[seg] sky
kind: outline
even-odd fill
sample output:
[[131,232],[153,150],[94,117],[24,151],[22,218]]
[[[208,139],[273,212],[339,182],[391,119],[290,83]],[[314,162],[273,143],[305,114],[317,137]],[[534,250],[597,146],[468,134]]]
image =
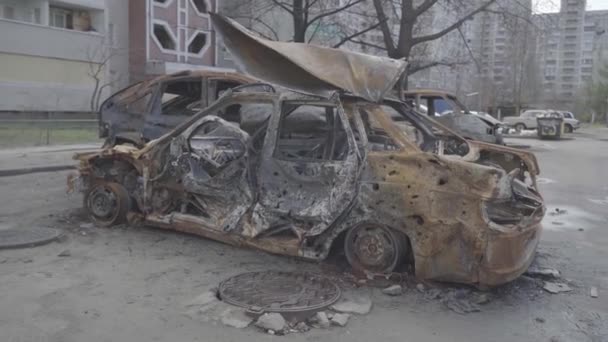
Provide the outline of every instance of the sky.
[[[538,12],[545,13],[551,12],[555,12],[559,11],[559,0],[535,0]],[[608,0],[587,0],[587,10],[608,10]]]

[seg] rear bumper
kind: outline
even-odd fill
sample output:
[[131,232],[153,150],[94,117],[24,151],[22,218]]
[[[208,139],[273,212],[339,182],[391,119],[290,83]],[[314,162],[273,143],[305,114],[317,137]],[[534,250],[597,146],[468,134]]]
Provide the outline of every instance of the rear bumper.
[[500,285],[511,281],[515,279],[525,272],[534,259],[535,253],[539,242],[542,229],[541,221],[544,214],[544,206],[538,212],[523,223],[513,227],[506,227],[490,222],[487,238],[487,242],[484,255],[479,270],[479,283],[490,286]]

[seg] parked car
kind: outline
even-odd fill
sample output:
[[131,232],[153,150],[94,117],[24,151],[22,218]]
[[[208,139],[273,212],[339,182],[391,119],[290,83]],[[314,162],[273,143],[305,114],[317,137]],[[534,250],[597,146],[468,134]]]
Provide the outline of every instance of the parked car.
[[490,119],[484,116],[471,113],[454,95],[444,91],[436,90],[415,89],[404,92],[403,98],[407,103],[411,105],[419,112],[431,116],[436,120],[455,131],[466,138],[481,141],[503,145],[504,143],[500,130],[502,125],[497,119],[492,118]]
[[571,112],[564,112],[553,110],[527,110],[522,112],[520,116],[514,117],[506,117],[502,119],[504,123],[512,127],[518,131],[522,131],[528,129],[537,129],[537,117],[550,117],[556,115],[556,113],[564,117],[565,133],[571,133],[580,127],[580,122],[574,118]]
[[[80,184],[90,216],[98,224],[111,225],[128,220],[199,235],[237,246],[249,246],[273,253],[323,260],[339,240],[352,267],[361,271],[375,273],[391,272],[406,263],[413,263],[417,278],[487,285],[495,285],[510,281],[525,271],[533,259],[538,242],[545,208],[535,182],[539,169],[534,155],[528,152],[476,141],[467,141],[428,117],[419,115],[402,102],[384,99],[405,68],[405,62],[301,44],[268,41],[254,36],[232,20],[211,13],[215,29],[223,38],[234,59],[243,69],[257,77],[264,75],[273,82],[298,92],[274,91],[243,92],[235,88],[166,134],[140,148],[129,145],[119,145],[96,152],[79,154],[79,173],[68,182],[73,186]],[[394,112],[403,117],[399,125],[390,117]],[[323,65],[330,65],[335,72],[327,72]],[[226,115],[235,111],[246,115]]]
[[580,128],[580,121],[576,119],[573,113],[571,112],[564,111],[559,111],[561,112],[564,118],[565,128],[565,132],[567,133],[571,133]]
[[159,137],[187,119],[216,100],[226,90],[246,84],[256,83],[254,79],[235,72],[189,71],[185,71],[173,74],[160,76],[149,80],[136,83],[125,89],[119,91],[110,97],[101,105],[99,115],[99,138],[106,138],[106,145],[110,146],[125,143],[130,143],[136,146],[142,146],[146,142]]

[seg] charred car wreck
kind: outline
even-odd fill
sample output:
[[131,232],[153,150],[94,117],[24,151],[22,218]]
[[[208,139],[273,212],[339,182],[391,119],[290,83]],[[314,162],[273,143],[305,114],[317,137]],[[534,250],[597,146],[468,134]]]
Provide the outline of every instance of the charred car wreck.
[[[488,285],[495,285],[510,281],[525,271],[532,260],[539,238],[545,208],[536,188],[535,178],[539,171],[535,157],[527,152],[491,144],[467,141],[431,119],[417,114],[402,102],[384,99],[406,66],[403,62],[330,49],[260,40],[228,19],[212,15],[215,26],[241,67],[256,78],[268,77],[269,82],[308,93],[261,91],[228,90],[218,100],[168,133],[140,148],[129,145],[119,145],[96,152],[76,155],[80,165],[79,174],[70,178],[70,186],[79,186],[85,194],[85,203],[92,218],[101,225],[111,225],[127,220],[195,234],[238,246],[251,246],[268,252],[319,260],[326,258],[335,241],[340,241],[350,264],[356,269],[374,273],[390,272],[407,262],[412,264],[418,278]],[[320,66],[326,63],[336,72],[327,72]]]

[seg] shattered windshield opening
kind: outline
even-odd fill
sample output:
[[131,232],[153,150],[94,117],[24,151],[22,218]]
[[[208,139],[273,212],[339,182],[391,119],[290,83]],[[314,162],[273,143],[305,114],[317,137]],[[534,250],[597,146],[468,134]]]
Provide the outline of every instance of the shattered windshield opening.
[[435,153],[441,155],[454,155],[465,156],[469,151],[469,146],[465,139],[460,137],[428,117],[416,114],[412,108],[403,103],[395,101],[386,101],[382,107],[385,112],[393,121],[407,140],[419,147],[422,151]]

